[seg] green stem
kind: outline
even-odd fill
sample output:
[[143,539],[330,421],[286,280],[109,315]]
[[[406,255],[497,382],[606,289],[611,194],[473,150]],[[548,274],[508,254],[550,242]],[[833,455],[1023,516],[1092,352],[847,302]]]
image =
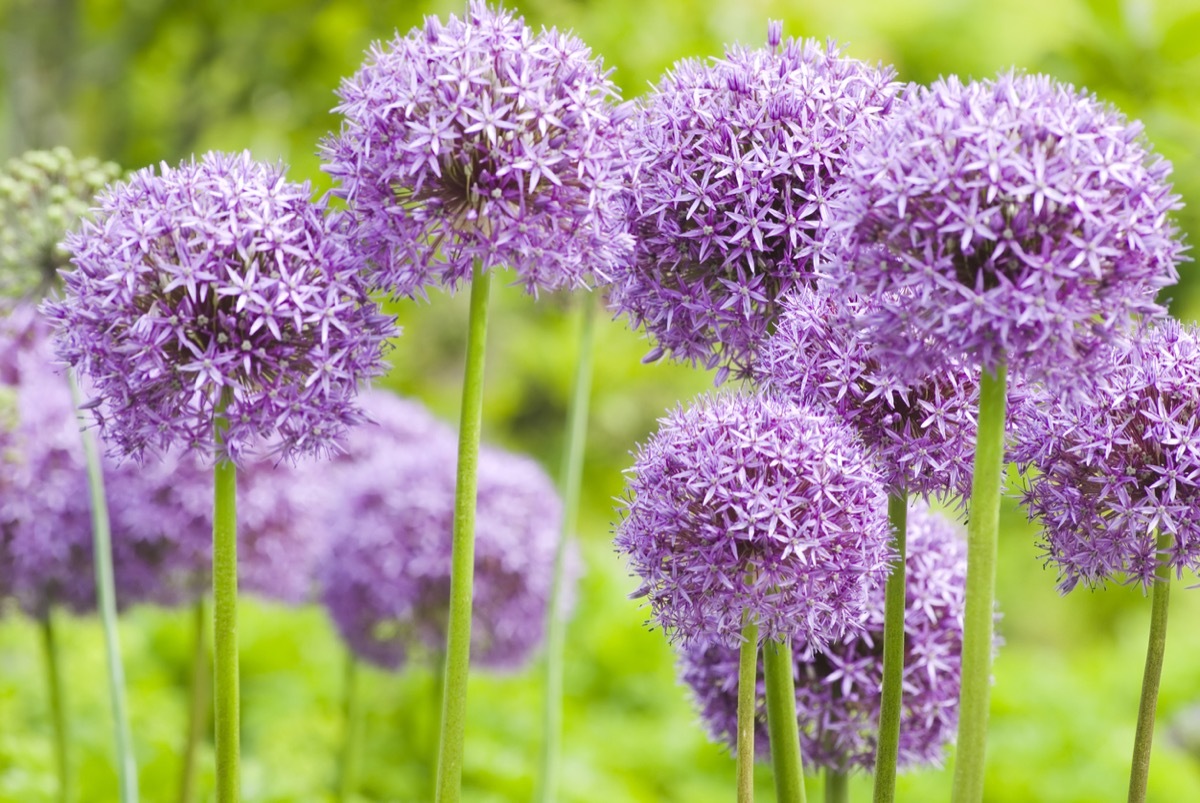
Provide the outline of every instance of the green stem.
[[491,277],[477,260],[473,270],[468,339],[459,435],[457,478],[453,535],[451,583],[447,635],[445,681],[443,692],[436,793],[436,803],[456,803],[460,800],[464,750],[467,684],[469,668],[474,561],[474,531],[476,507],[477,473],[481,427],[488,301]]
[[825,795],[825,803],[848,803],[849,799],[848,780],[848,774],[837,772],[827,767],[826,772]]
[[564,569],[567,546],[577,526],[587,429],[589,399],[591,386],[595,301],[589,296],[583,301],[574,382],[568,410],[568,425],[561,466],[560,486],[563,502],[561,529],[555,553],[550,599],[547,612],[545,681],[543,691],[543,737],[539,777],[535,798],[538,803],[551,803],[557,799],[561,751],[563,676],[567,618],[562,610]]
[[71,798],[70,774],[68,760],[68,728],[63,697],[63,688],[57,642],[53,621],[53,611],[48,609],[41,623],[42,641],[47,677],[48,693],[54,738],[55,757],[58,775],[58,801],[65,803]]
[[[214,468],[213,573],[214,633],[214,718],[217,803],[236,803],[239,799],[239,688],[237,610],[238,577],[237,556],[236,467],[227,460],[218,460]],[[217,412],[217,443],[221,446],[227,425],[223,415],[225,402]]]
[[362,717],[358,691],[358,662],[353,652],[347,650],[344,675],[343,692],[343,742],[339,763],[335,796],[335,800],[341,803],[349,798],[355,787],[358,754],[361,731]]
[[206,635],[207,624],[204,599],[200,598],[193,607],[193,658],[190,679],[188,720],[183,752],[179,798],[180,803],[194,803],[196,791],[196,762],[198,747],[204,735],[210,698],[209,659]]
[[996,562],[1001,476],[1004,465],[1004,448],[1007,366],[1002,362],[994,375],[985,371],[981,378],[978,423],[968,527],[968,555],[957,753],[951,799],[956,803],[974,803],[983,799],[986,737],[992,662]]
[[888,511],[893,533],[893,543],[897,556],[897,562],[887,580],[885,591],[885,613],[881,710],[875,767],[873,800],[877,803],[891,803],[894,799],[902,703],[905,645],[907,508],[907,492],[889,495]]
[[[101,461],[94,433],[90,428],[83,427],[81,433],[87,471],[92,518],[94,565],[98,612],[100,616],[104,636],[108,686],[114,724],[120,803],[138,803],[138,778],[125,694],[125,681],[118,634],[116,597],[111,542],[110,522]],[[73,371],[67,375],[74,405],[77,410],[83,401]]]
[[1133,753],[1128,799],[1132,803],[1144,803],[1146,798],[1156,707],[1165,649],[1171,576],[1166,554],[1171,544],[1172,536],[1160,531],[1156,546],[1160,557],[1152,592],[1152,613]]
[[777,803],[806,803],[802,759],[800,749],[794,683],[794,666],[790,641],[772,641],[763,643],[763,655],[770,750],[774,769]]
[[752,803],[754,796],[755,733],[756,715],[759,641],[759,626],[747,610],[743,616],[742,643],[740,648],[739,667],[737,721],[737,803]]

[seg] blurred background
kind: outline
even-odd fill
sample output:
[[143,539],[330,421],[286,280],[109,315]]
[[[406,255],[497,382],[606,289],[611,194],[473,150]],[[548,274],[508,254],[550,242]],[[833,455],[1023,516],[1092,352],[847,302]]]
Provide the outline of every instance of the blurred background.
[[[347,0],[241,0],[231,3],[154,0],[0,0],[0,158],[60,144],[134,168],[214,149],[251,150],[256,157],[290,163],[293,177],[327,188],[315,151],[317,141],[338,125],[333,89],[356,70],[369,43],[418,24],[423,15],[462,11],[462,3]],[[720,55],[724,42],[764,43],[768,18],[783,18],[786,35],[836,38],[857,58],[894,64],[902,80],[925,82],[946,74],[985,78],[1013,66],[1082,85],[1145,124],[1150,140],[1174,163],[1176,187],[1188,203],[1179,220],[1193,240],[1200,220],[1200,4],[1180,0],[1016,0],[988,5],[962,0],[783,2],[761,0],[531,0],[514,4],[531,24],[571,28],[605,59],[628,98],[639,96],[679,57]],[[712,386],[712,376],[685,366],[639,364],[647,342],[605,316],[597,334],[596,375],[579,536],[587,564],[567,645],[564,801],[726,801],[733,796],[733,764],[724,750],[706,742],[661,634],[645,629],[646,612],[626,596],[636,587],[611,549],[611,525],[631,451],[665,410]],[[1059,597],[1019,510],[1005,503],[999,572],[1002,648],[996,663],[989,756],[989,801],[1096,801],[1124,796],[1150,604],[1137,590],[1118,588]],[[341,732],[342,647],[320,608],[290,609],[246,599],[242,623],[243,769],[246,801],[320,801],[329,794]],[[556,475],[578,320],[566,298],[546,297],[535,303],[513,287],[495,292],[487,372],[485,439],[531,454]],[[144,800],[174,800],[185,717],[191,627],[188,612],[138,608],[123,615],[121,632]],[[540,739],[539,668],[472,678],[465,799],[476,801],[529,800]],[[360,800],[425,801],[432,771],[430,672],[417,668],[399,676],[370,671],[364,680],[368,714],[361,766]],[[56,784],[36,627],[0,606],[0,801],[50,801]],[[1150,788],[1153,801],[1194,800],[1200,773],[1200,590],[1182,590],[1174,598]],[[466,298],[432,294],[429,304],[394,304],[403,328],[384,385],[422,400],[449,422],[456,420],[465,340]],[[63,617],[61,623],[78,800],[111,801],[116,794],[99,622]],[[944,769],[901,776],[900,800],[948,799],[950,773]],[[1200,316],[1200,283],[1186,264],[1183,283],[1170,291],[1173,313],[1188,322]],[[772,799],[769,773],[759,776],[761,799]],[[867,780],[855,779],[852,796],[868,795]],[[206,746],[201,767],[211,774],[211,750]]]

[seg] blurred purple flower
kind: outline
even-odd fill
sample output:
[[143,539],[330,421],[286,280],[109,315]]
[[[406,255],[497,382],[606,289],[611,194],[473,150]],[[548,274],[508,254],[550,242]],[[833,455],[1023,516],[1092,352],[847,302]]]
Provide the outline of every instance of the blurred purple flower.
[[515,14],[472,0],[463,19],[451,15],[445,24],[428,16],[423,27],[372,48],[362,69],[339,88],[340,105],[334,110],[345,116],[340,133],[322,142],[322,155],[357,224],[356,240],[374,269],[373,285],[395,295],[424,295],[427,285],[439,284],[451,288],[470,278],[474,260],[487,269],[511,266],[528,292],[586,285],[590,272],[603,279],[615,263],[627,259],[631,245],[618,195],[624,178],[618,91],[599,62],[578,38],[550,29],[535,35]]
[[[49,325],[29,307],[19,307],[0,321],[0,399],[5,406],[0,461],[0,594],[11,593],[29,616],[44,617],[53,605],[62,605],[79,614],[95,610],[91,509],[80,427],[66,378],[54,364]],[[168,453],[139,462],[103,460],[110,519],[117,601],[123,607],[142,602],[170,606],[190,603],[209,590],[212,520],[212,475],[194,457]],[[314,567],[324,548],[319,532],[303,521],[303,504],[285,493],[287,469],[255,461],[240,475],[239,527],[240,573],[242,587],[285,602],[301,602],[312,594]]]
[[1111,580],[1151,586],[1160,562],[1156,549],[1156,530],[1174,536],[1165,564],[1177,575],[1200,570],[1200,337],[1195,326],[1168,321],[1146,329],[1130,341],[1110,350],[1100,387],[1085,399],[1067,398],[1043,388],[1030,395],[1017,411],[1015,459],[1038,472],[1028,478],[1024,500],[1031,519],[1041,522],[1046,561],[1057,567],[1064,594],[1081,581],[1092,588]]
[[862,629],[870,590],[885,579],[890,552],[885,494],[877,471],[856,434],[842,421],[811,408],[763,396],[731,394],[704,397],[661,420],[659,430],[638,452],[615,543],[642,584],[636,595],[647,595],[653,619],[673,641],[738,645],[745,611],[758,622],[763,641],[793,634],[818,646]]
[[[120,454],[138,457],[171,447],[238,461],[244,451],[269,440],[284,457],[327,451],[348,426],[362,420],[354,401],[358,382],[383,372],[382,345],[396,330],[365,292],[358,265],[339,229],[339,220],[310,198],[310,185],[287,182],[282,167],[255,162],[249,156],[212,153],[178,168],[144,169],[100,195],[95,219],[66,237],[76,270],[65,274],[66,297],[44,307],[59,326],[59,356],[89,377],[94,394],[91,403],[106,441]],[[215,443],[214,420],[226,394],[229,428],[222,447]]]
[[1182,245],[1169,213],[1180,205],[1168,182],[1170,164],[1152,153],[1140,126],[1089,95],[1047,77],[1007,73],[993,80],[965,84],[953,77],[908,91],[869,143],[853,156],[828,205],[831,226],[825,270],[845,293],[874,301],[865,322],[883,360],[897,371],[913,378],[964,359],[991,372],[1006,358],[1019,373],[1066,387],[1086,379],[1084,365],[1100,365],[1099,352],[1136,314],[1159,315],[1154,292],[1176,281]]
[[[956,733],[961,659],[966,551],[959,527],[920,504],[909,509],[905,630],[904,695],[901,716],[898,767],[911,769],[923,765],[938,765]],[[824,651],[803,642],[803,632],[797,632],[794,647],[797,709],[804,759],[813,767],[844,773],[856,769],[873,770],[881,700],[884,615],[884,590],[881,585],[871,591],[865,631],[846,640],[827,644]],[[738,649],[727,645],[698,643],[681,648],[679,662],[682,680],[691,688],[707,730],[714,740],[736,748]],[[769,757],[770,745],[766,724],[765,688],[759,663],[755,746],[759,758]]]
[[[418,404],[379,391],[364,395],[364,407],[380,425],[362,427],[351,436],[346,453],[315,481],[326,483],[321,527],[329,533],[330,550],[322,571],[323,599],[341,635],[358,656],[386,669],[399,669],[414,650],[430,653],[443,649],[449,598],[456,456],[455,434]],[[561,510],[553,484],[532,460],[485,447],[479,462],[472,645],[472,660],[490,668],[516,668],[527,660],[542,640]]]
[[892,71],[843,57],[836,45],[790,39],[780,44],[780,28],[772,23],[766,49],[728,48],[724,60],[678,62],[659,84],[633,120],[633,228],[637,241],[635,262],[620,266],[611,289],[611,307],[637,327],[644,326],[656,345],[648,360],[664,354],[711,368],[748,372],[759,341],[767,335],[778,312],[778,299],[793,288],[814,280],[813,252],[824,226],[826,194],[848,158],[888,109],[897,90]]
[[783,311],[774,334],[765,342],[755,366],[755,379],[759,386],[796,402],[828,406],[859,432],[868,448],[876,455],[889,494],[909,492],[923,495],[970,494],[979,389],[979,370],[951,363],[938,373],[908,382],[898,380],[875,359],[856,322],[870,312],[870,304],[858,299],[843,300],[802,286],[781,303]]

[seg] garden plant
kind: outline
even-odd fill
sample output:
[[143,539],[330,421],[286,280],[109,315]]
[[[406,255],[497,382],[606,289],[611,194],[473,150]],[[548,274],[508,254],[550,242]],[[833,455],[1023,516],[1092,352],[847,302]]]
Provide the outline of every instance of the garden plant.
[[1200,116],[1175,29],[1200,24],[1168,2],[1151,11],[1071,0],[1038,11],[1059,24],[1010,48],[984,31],[1024,30],[1024,17],[960,10],[986,48],[956,49],[946,4],[869,14],[864,0],[810,14],[677,0],[596,8],[564,2],[378,10],[366,2],[300,3],[312,19],[262,24],[255,0],[223,17],[152,0],[118,13],[92,0],[58,3],[59,37],[42,8],[0,0],[9,48],[0,103],[0,801],[632,801],[1069,800],[1187,800],[1200,780],[1200,638],[1182,623],[1200,612],[1200,337],[1188,242],[1200,180]]

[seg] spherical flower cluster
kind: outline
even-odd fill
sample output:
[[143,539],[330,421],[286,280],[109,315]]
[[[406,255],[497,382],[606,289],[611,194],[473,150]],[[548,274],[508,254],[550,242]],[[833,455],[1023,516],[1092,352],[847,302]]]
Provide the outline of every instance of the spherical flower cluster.
[[778,26],[773,26],[768,49],[730,48],[722,61],[681,60],[665,76],[633,120],[633,227],[637,243],[635,260],[615,274],[610,299],[613,309],[646,329],[656,344],[648,360],[664,353],[712,368],[748,370],[758,342],[767,334],[778,311],[777,300],[791,289],[814,279],[813,253],[823,228],[826,194],[849,156],[888,109],[896,91],[892,71],[844,57],[835,45],[795,39],[780,43]]
[[536,35],[513,13],[473,0],[463,18],[427,18],[424,27],[372,48],[364,66],[339,89],[342,130],[321,145],[327,171],[334,177],[355,218],[359,245],[375,270],[374,285],[395,294],[424,294],[425,285],[439,284],[452,288],[469,278],[476,260],[485,268],[511,266],[528,291],[585,285],[591,271],[602,279],[615,263],[627,259],[631,245],[618,195],[623,185],[622,130],[617,90],[600,63],[580,40],[552,29]]
[[[1131,341],[1111,350],[1102,385],[1085,399],[1063,398],[1046,389],[1030,395],[1017,411],[1015,458],[1038,471],[1029,480],[1024,498],[1030,517],[1042,523],[1042,544],[1047,559],[1060,572],[1060,589],[1068,592],[1080,582],[1095,587],[1111,580],[1151,585],[1161,561],[1175,574],[1200,571],[1200,334],[1195,326],[1168,321],[1145,330]],[[1156,552],[1156,530],[1173,536],[1164,559]]]
[[818,646],[861,628],[870,591],[886,577],[890,555],[886,497],[877,472],[856,434],[842,421],[808,407],[762,396],[730,394],[707,396],[661,420],[659,430],[638,452],[615,542],[642,583],[637,595],[647,595],[653,619],[675,642],[713,641],[730,646],[738,645],[745,611],[758,622],[763,640],[796,634]]
[[0,296],[30,298],[41,296],[59,281],[59,270],[68,266],[68,252],[59,244],[67,229],[76,225],[93,204],[93,198],[104,186],[119,177],[120,171],[117,165],[90,157],[79,159],[64,147],[48,151],[31,151],[9,160],[0,171]]
[[[66,378],[54,365],[48,325],[27,307],[19,307],[0,323],[0,397],[15,401],[0,437],[5,441],[0,463],[0,596],[10,592],[30,616],[43,617],[57,604],[81,614],[95,610],[92,519],[87,473],[80,427]],[[170,452],[138,463],[103,459],[103,474],[109,510],[117,603],[122,607],[142,602],[171,606],[190,603],[209,589],[212,539],[212,473],[192,457]],[[318,530],[304,525],[304,504],[285,493],[284,469],[259,461],[239,476],[239,526],[240,576],[242,587],[285,602],[301,602],[311,593],[315,566],[325,547]]]
[[758,386],[795,401],[828,406],[860,433],[867,447],[876,454],[888,492],[943,496],[948,493],[969,496],[976,429],[980,371],[957,364],[921,379],[905,382],[897,380],[893,372],[883,370],[855,322],[869,311],[869,303],[856,299],[845,301],[809,288],[799,288],[782,302],[783,311],[776,329],[761,350],[754,374]]
[[828,271],[838,288],[876,302],[866,321],[881,353],[899,371],[913,376],[964,358],[992,372],[1006,358],[1018,370],[1062,386],[1080,381],[1082,370],[1135,314],[1158,314],[1154,291],[1176,281],[1181,244],[1169,213],[1180,204],[1168,181],[1170,165],[1152,153],[1140,126],[1091,96],[1046,77],[1008,73],[993,80],[963,84],[953,77],[909,90],[873,138],[852,157],[830,205],[832,235],[828,238]]
[[[211,587],[212,532],[212,471],[194,456],[173,451],[141,463],[105,464],[113,532],[114,568],[120,601],[145,601],[163,605],[186,604],[204,593]],[[238,585],[244,590],[284,604],[300,604],[314,597],[317,566],[327,550],[326,533],[309,522],[312,504],[299,489],[301,470],[265,459],[248,460],[238,476]]]
[[[368,412],[381,426],[362,428],[351,437],[346,454],[334,462],[333,473],[324,474],[328,499],[320,522],[330,535],[330,550],[322,572],[323,599],[342,637],[358,656],[386,669],[399,669],[414,651],[426,654],[444,649],[450,585],[456,454],[454,434],[419,405],[376,392],[364,398]],[[543,637],[561,510],[554,486],[539,467],[529,459],[485,448],[480,454],[476,524],[475,575],[471,652],[474,663],[493,668],[514,668],[526,662]]]
[[[101,194],[95,221],[87,221],[65,240],[77,269],[65,274],[66,298],[45,307],[59,325],[59,356],[90,376],[94,408],[103,435],[118,452],[134,456],[171,446],[236,460],[247,449],[268,438],[285,458],[326,450],[349,425],[362,420],[354,401],[358,381],[382,373],[381,347],[394,328],[365,291],[358,264],[340,232],[338,221],[310,199],[310,185],[287,182],[281,167],[254,162],[249,155],[208,154],[198,162],[142,170]],[[214,421],[223,411],[230,425],[218,446]]]
[[[958,527],[919,504],[909,510],[905,628],[904,693],[901,713],[898,768],[940,764],[946,746],[953,741],[956,733],[961,664],[962,620],[965,603],[966,548]],[[871,771],[874,766],[881,700],[884,617],[884,589],[872,590],[865,633],[827,646],[824,652],[802,642],[798,632],[794,649],[797,712],[804,760],[813,766],[843,773],[856,769]],[[682,648],[679,662],[682,679],[691,689],[712,739],[736,747],[738,649],[724,645],[699,643]],[[758,678],[755,753],[766,759],[771,746],[766,726],[765,687],[760,663]]]

